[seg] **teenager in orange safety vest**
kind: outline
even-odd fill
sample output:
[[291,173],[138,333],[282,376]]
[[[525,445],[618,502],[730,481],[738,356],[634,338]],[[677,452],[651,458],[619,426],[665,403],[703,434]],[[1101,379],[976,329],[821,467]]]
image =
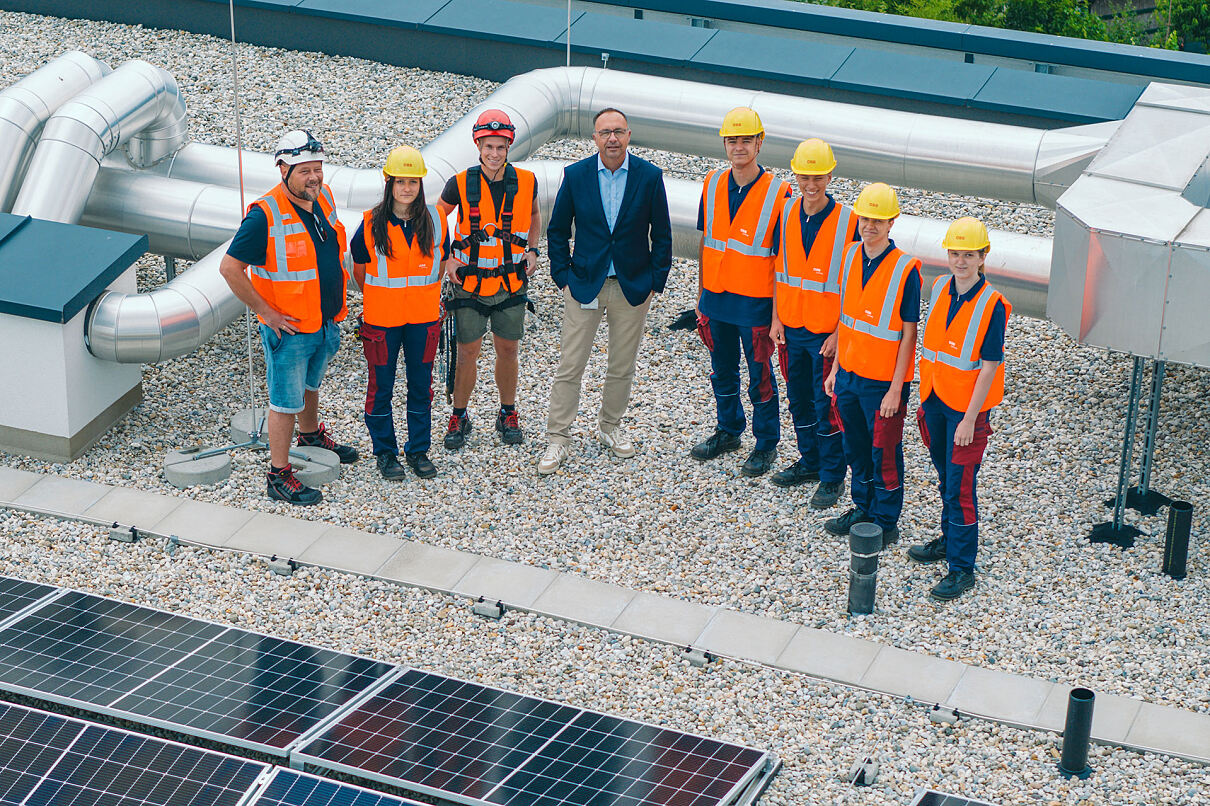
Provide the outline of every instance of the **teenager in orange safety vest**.
[[772,366],[773,344],[768,335],[773,318],[773,298],[777,255],[776,226],[785,201],[791,194],[790,186],[760,166],[757,159],[765,133],[757,112],[744,106],[728,111],[719,131],[731,167],[712,171],[706,176],[699,208],[698,229],[702,231],[697,312],[699,334],[710,353],[717,422],[713,435],[692,447],[691,457],[702,462],[737,449],[746,424],[740,393],[739,365],[741,348],[746,358],[749,378],[748,395],[753,407],[754,448],[740,469],[744,475],[755,477],[768,471],[775,457],[780,434],[777,385]]
[[323,145],[308,132],[296,129],[280,138],[275,155],[282,182],[248,207],[247,213],[221,262],[220,272],[236,296],[257,314],[266,361],[269,408],[267,427],[271,464],[267,479],[268,497],[299,505],[317,504],[322,498],[320,491],[304,486],[294,476],[288,455],[296,421],[300,431],[298,445],[332,449],[344,464],[358,460],[357,449],[336,443],[318,419],[318,391],[329,361],[339,349],[340,335],[337,323],[346,317],[346,276],[342,267],[347,235],[336,214],[331,191],[323,182]]
[[825,392],[834,393],[844,429],[843,444],[851,473],[852,509],[825,522],[826,531],[844,536],[855,523],[876,522],[883,530],[884,547],[899,540],[898,519],[902,511],[904,470],[902,440],[904,414],[914,372],[914,358],[920,307],[920,261],[898,249],[888,235],[900,210],[895,192],[885,184],[875,182],[863,189],[854,205],[861,242],[847,248],[841,279],[841,306],[836,361],[825,384]]
[[984,265],[990,244],[986,228],[978,219],[966,217],[951,223],[943,242],[952,274],[940,276],[932,285],[929,312],[922,337],[920,361],[920,409],[916,412],[921,434],[939,476],[939,488],[942,498],[941,537],[908,549],[908,556],[916,562],[931,563],[946,559],[949,573],[931,590],[931,597],[944,601],[955,599],[974,585],[978,535],[976,480],[991,431],[989,411],[1002,401],[1004,389],[1004,337],[1011,304],[984,278]]
[[846,472],[840,418],[831,397],[822,390],[835,357],[840,311],[840,285],[845,250],[856,238],[857,217],[850,207],[837,203],[827,191],[836,162],[830,145],[814,137],[799,144],[790,163],[801,195],[785,203],[779,222],[778,261],[770,336],[777,347],[800,458],[771,477],[776,486],[792,487],[816,480],[820,482],[810,500],[811,508],[824,509],[836,504]]
[[452,411],[443,445],[450,450],[462,448],[473,426],[466,409],[476,381],[477,363],[484,337],[490,325],[496,357],[494,374],[500,401],[495,426],[505,444],[520,444],[524,438],[515,405],[519,366],[519,343],[523,334],[529,277],[536,271],[541,222],[534,173],[511,165],[506,158],[516,132],[508,114],[494,108],[480,114],[471,134],[480,156],[479,163],[451,178],[443,190],[438,207],[444,217],[456,209],[459,213],[446,274],[454,284],[453,297],[446,306],[454,313],[458,346]]
[[426,205],[422,179],[428,172],[419,150],[402,145],[389,153],[383,171],[385,186],[381,202],[363,214],[363,220],[350,242],[355,281],[363,293],[363,320],[359,330],[368,367],[365,419],[380,474],[388,480],[403,478],[407,473],[397,459],[399,451],[394,424],[392,400],[399,358],[403,354],[406,382],[406,416],[409,436],[404,447],[405,462],[421,478],[430,478],[438,472],[428,456],[431,438],[432,368],[441,333],[441,267],[449,246],[445,220],[435,208]]

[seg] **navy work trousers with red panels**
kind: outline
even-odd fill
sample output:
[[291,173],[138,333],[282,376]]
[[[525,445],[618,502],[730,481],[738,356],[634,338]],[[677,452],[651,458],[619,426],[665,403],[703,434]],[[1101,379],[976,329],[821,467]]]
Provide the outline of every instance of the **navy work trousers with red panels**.
[[748,395],[753,407],[752,428],[756,450],[773,450],[780,440],[780,428],[778,391],[772,363],[773,344],[769,337],[769,327],[739,326],[703,316],[699,318],[698,333],[710,353],[712,373],[710,377],[717,407],[717,426],[721,431],[739,436],[746,428],[746,419],[740,396],[740,375],[739,371],[741,348],[746,360],[749,378]]
[[804,327],[785,327],[785,344],[778,346],[779,361],[786,384],[788,407],[794,425],[800,464],[807,470],[818,471],[821,481],[834,483],[844,481],[846,470],[840,417],[831,397],[823,391],[823,383],[831,368],[832,359],[820,356],[820,349],[830,334],[813,332]]
[[910,393],[910,383],[903,384],[899,412],[892,418],[883,418],[879,411],[883,398],[890,387],[890,382],[873,380],[839,369],[836,381],[837,406],[844,426],[843,439],[846,459],[852,471],[851,492],[854,505],[885,530],[896,527],[903,505],[904,462],[902,445],[903,419],[906,403]]
[[368,366],[368,386],[365,407],[365,420],[375,455],[399,453],[393,417],[393,396],[399,359],[402,352],[406,381],[406,414],[408,439],[404,446],[404,454],[427,452],[431,444],[432,369],[440,337],[440,322],[383,327],[362,324],[360,328],[362,343]]
[[965,415],[950,408],[939,400],[935,394],[930,394],[917,414],[921,433],[939,478],[938,488],[942,499],[941,531],[949,568],[974,573],[978,544],[978,513],[976,487],[978,473],[991,431],[989,413],[984,411],[976,417],[973,442],[966,446],[955,446],[954,431]]

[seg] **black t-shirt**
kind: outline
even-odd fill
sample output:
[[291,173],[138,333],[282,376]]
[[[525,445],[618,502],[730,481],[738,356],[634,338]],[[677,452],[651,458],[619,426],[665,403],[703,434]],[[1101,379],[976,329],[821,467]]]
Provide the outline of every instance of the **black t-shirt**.
[[[443,203],[456,207],[460,204],[460,196],[458,187],[457,174],[445,184],[440,198]],[[504,176],[502,172],[500,179],[494,181],[488,180],[487,184],[493,203],[493,209],[499,211],[503,203],[504,193]],[[533,199],[537,199],[537,187],[535,182]],[[523,222],[526,227],[529,222]]]
[[[368,264],[372,260],[366,242],[363,219],[349,244],[353,261],[358,264]],[[412,220],[404,220],[399,218],[392,212],[387,212],[388,226],[397,226],[401,229],[409,247],[411,246],[413,238],[414,228]],[[448,230],[445,235],[438,260],[442,262],[448,259],[450,248],[450,240]]]
[[[343,268],[340,261],[339,245],[336,232],[324,216],[318,202],[313,203],[314,214],[291,203],[297,214],[304,224],[313,243],[317,261],[317,271],[320,287],[321,309],[323,321],[331,320],[338,315],[344,304]],[[226,253],[241,262],[259,266],[264,265],[267,258],[268,218],[259,205],[254,205],[244,218]]]

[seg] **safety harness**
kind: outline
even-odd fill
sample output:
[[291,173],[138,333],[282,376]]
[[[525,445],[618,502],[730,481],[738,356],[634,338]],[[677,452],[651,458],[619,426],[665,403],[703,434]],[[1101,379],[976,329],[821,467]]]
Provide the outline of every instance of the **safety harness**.
[[[522,290],[495,305],[486,305],[477,298],[485,278],[515,276],[524,290],[527,280],[524,264],[514,263],[512,250],[507,246],[512,245],[527,248],[528,241],[512,232],[513,206],[518,187],[517,172],[512,164],[506,164],[503,178],[504,192],[500,213],[500,228],[489,222],[486,229],[481,226],[480,200],[482,187],[480,165],[467,169],[466,190],[470,232],[466,237],[451,244],[451,249],[467,252],[468,264],[458,269],[459,280],[464,281],[470,275],[477,279],[473,293],[476,298],[451,300],[446,304],[449,309],[473,307],[486,317],[494,311],[525,303],[532,312],[534,307]],[[479,245],[493,238],[498,238],[503,242],[502,258],[498,266],[484,269],[478,265]]]

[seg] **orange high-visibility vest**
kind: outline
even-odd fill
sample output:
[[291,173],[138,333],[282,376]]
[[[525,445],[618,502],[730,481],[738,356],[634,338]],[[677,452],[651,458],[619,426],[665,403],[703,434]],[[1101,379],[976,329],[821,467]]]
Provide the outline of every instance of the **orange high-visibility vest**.
[[715,293],[728,292],[756,298],[772,298],[776,265],[773,236],[776,222],[782,207],[782,199],[790,192],[788,183],[774,178],[770,171],[763,171],[746,195],[733,222],[730,216],[728,197],[730,169],[711,171],[706,177],[703,189],[703,246],[701,263],[703,288]]
[[856,231],[857,217],[849,207],[837,203],[822,224],[814,240],[809,254],[804,252],[802,240],[802,225],[800,213],[802,198],[798,197],[785,202],[781,216],[781,240],[779,252],[779,269],[776,275],[778,319],[787,327],[804,327],[812,333],[832,333],[837,329],[840,315],[841,278],[846,246],[851,242]]
[[[268,235],[265,265],[250,267],[250,280],[255,290],[277,311],[298,320],[294,327],[298,332],[313,333],[321,329],[323,322],[316,252],[310,234],[288,197],[281,183],[248,207],[259,206],[268,218]],[[347,244],[345,228],[336,215],[332,193],[326,184],[315,202],[335,231],[339,246],[339,258],[342,264]],[[341,270],[341,290],[342,306],[334,321],[342,321],[348,313],[345,301],[347,275]]]
[[[510,250],[513,264],[521,267],[523,277],[525,264],[524,255],[526,246],[502,241],[493,234],[502,229],[501,211],[496,210],[487,181],[480,170],[480,195],[478,205],[478,227],[490,236],[478,244],[476,267],[485,270],[499,270],[504,264],[504,249]],[[528,241],[536,183],[536,174],[516,167],[517,188],[512,205],[511,234]],[[493,296],[504,286],[511,293],[519,292],[524,284],[515,273],[499,276],[481,278],[468,274],[463,283],[464,290],[483,296]],[[454,239],[457,244],[472,235],[472,207],[468,199],[467,187],[468,171],[461,171],[456,178],[460,199],[459,210]],[[471,265],[470,248],[454,245],[450,256],[461,265]]]
[[372,233],[372,209],[363,213],[363,233],[367,250],[372,257],[366,268],[363,292],[363,318],[366,323],[381,327],[394,327],[402,325],[431,323],[439,320],[441,283],[440,270],[442,245],[444,241],[446,222],[435,207],[428,206],[427,211],[433,221],[433,235],[430,245],[431,253],[425,256],[419,237],[414,235],[410,245],[400,227],[387,225],[393,256],[388,258],[376,247]]
[[[977,379],[983,366],[979,353],[997,302],[1004,303],[1006,315],[1011,313],[1011,304],[987,282],[972,300],[965,301],[947,326],[946,321],[952,298],[950,287],[951,274],[937,278],[933,285],[928,317],[925,323],[920,362],[920,400],[926,400],[933,391],[946,406],[964,413],[972,400]],[[993,382],[980,411],[987,411],[1002,402],[1004,383],[1004,362],[1000,361],[997,367]]]
[[[900,308],[905,284],[913,267],[918,271],[922,262],[896,248],[890,249],[866,285],[862,287],[862,242],[856,242],[846,249],[842,277],[842,294],[838,344],[838,359],[841,368],[865,378],[889,382],[893,380],[898,351],[904,328]],[[903,378],[908,383],[914,378],[915,356],[906,367]]]

